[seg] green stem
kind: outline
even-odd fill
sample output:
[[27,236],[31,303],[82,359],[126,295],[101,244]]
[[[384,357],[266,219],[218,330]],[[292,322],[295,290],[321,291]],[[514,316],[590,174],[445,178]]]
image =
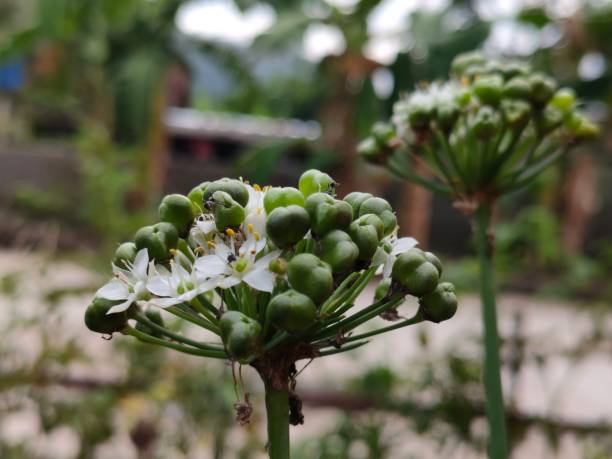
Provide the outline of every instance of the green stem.
[[150,320],[142,313],[136,313],[133,318],[138,322],[180,343],[184,344],[205,350],[224,351],[222,347],[192,340],[182,335],[175,333],[168,329]]
[[270,383],[265,383],[265,400],[267,415],[268,445],[268,450],[270,459],[290,459],[289,422],[289,396],[288,389],[279,389],[272,387]]
[[425,320],[419,311],[412,318],[406,319],[402,321],[396,322],[395,324],[360,334],[352,336],[344,340],[344,343],[352,342],[360,340],[391,331],[404,327],[417,324],[422,322]]
[[190,312],[179,305],[174,305],[169,307],[165,308],[165,310],[185,320],[208,330],[220,336],[220,332],[219,327],[215,325]]
[[224,351],[220,351],[206,350],[193,348],[158,338],[139,331],[127,325],[121,332],[125,335],[129,335],[134,337],[143,342],[157,345],[169,348],[183,353],[205,357],[224,359],[228,358]]
[[389,159],[386,164],[387,168],[393,173],[399,177],[406,180],[411,181],[420,185],[434,192],[437,192],[443,194],[451,194],[451,190],[447,187],[439,184],[435,182],[424,178],[416,174],[411,172],[407,169],[400,166],[395,162]]
[[475,232],[480,268],[480,283],[481,303],[484,332],[484,381],[486,397],[486,410],[489,426],[489,438],[488,453],[490,459],[507,459],[507,438],[503,396],[500,373],[499,340],[498,336],[492,258],[492,252],[488,234],[492,210],[489,204],[481,204],[475,216]]
[[206,308],[198,298],[199,297],[194,297],[191,302],[192,307],[200,314],[213,324],[216,324],[218,321],[216,315]]

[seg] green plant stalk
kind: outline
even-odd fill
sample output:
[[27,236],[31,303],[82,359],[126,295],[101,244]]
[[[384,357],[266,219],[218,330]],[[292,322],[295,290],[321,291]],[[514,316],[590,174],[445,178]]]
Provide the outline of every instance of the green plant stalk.
[[268,446],[267,446],[270,459],[290,459],[289,420],[289,396],[288,389],[279,389],[272,387],[269,383],[265,383],[265,400],[267,416]]
[[486,398],[486,411],[489,427],[489,435],[488,454],[490,459],[506,459],[508,455],[508,448],[504,405],[500,371],[499,341],[497,324],[494,281],[492,261],[492,252],[488,232],[491,220],[492,210],[490,204],[481,204],[477,210],[474,221],[474,226],[480,269],[480,283],[481,305],[484,334],[484,382]]

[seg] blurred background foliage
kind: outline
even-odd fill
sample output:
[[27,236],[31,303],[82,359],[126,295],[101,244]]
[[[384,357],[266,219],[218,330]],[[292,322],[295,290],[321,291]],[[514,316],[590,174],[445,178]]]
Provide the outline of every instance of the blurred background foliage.
[[[499,204],[497,258],[502,291],[571,301],[592,318],[585,334],[568,348],[544,348],[537,336],[529,335],[520,316],[513,317],[510,332],[504,330],[504,359],[510,383],[526,367],[541,367],[563,356],[576,364],[596,352],[609,352],[609,331],[604,327],[612,290],[612,201],[609,123],[612,92],[611,1],[524,1],[449,0],[413,2],[366,0],[0,0],[0,239],[3,260],[1,272],[0,411],[2,419],[35,426],[25,432],[8,421],[0,423],[0,457],[10,459],[122,457],[255,457],[262,452],[257,415],[248,429],[235,429],[233,403],[237,400],[227,367],[209,368],[191,360],[170,361],[164,353],[113,340],[114,355],[99,359],[100,344],[82,347],[81,310],[97,282],[95,275],[119,240],[125,239],[155,213],[155,204],[164,192],[185,192],[205,178],[236,174],[260,183],[286,184],[310,166],[329,170],[347,192],[357,187],[384,193],[400,211],[403,232],[416,236],[423,244],[448,255],[448,277],[468,294],[478,280],[475,260],[469,258],[469,229],[450,204],[355,161],[354,147],[373,122],[387,117],[396,98],[420,84],[445,76],[454,55],[480,47],[492,56],[521,56],[576,90],[587,110],[603,125],[601,140],[572,153],[530,188]],[[478,335],[456,338],[444,353],[429,352],[427,330],[419,335],[420,357],[402,365],[367,367],[331,392],[305,390],[302,397],[309,410],[330,409],[342,414],[323,434],[301,439],[296,458],[345,458],[422,457],[405,445],[416,438],[438,457],[475,457],[483,451],[481,372],[473,344]],[[511,405],[510,424],[515,451],[534,429],[546,437],[553,458],[563,448],[562,437],[571,432],[580,447],[579,458],[612,457],[609,420],[571,421],[523,412]],[[74,268],[54,269],[68,260],[88,269],[84,282],[75,284]],[[74,445],[74,451],[53,456],[54,441]],[[96,372],[82,370],[98,360],[104,363]],[[24,337],[37,343],[24,355]],[[520,390],[510,384],[508,401]],[[55,271],[64,277],[50,282]]]

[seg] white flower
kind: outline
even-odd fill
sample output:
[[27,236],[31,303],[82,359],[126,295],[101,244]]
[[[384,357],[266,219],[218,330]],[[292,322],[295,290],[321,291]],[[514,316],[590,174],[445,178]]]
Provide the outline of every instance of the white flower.
[[454,102],[459,94],[461,87],[457,82],[451,81],[441,83],[439,82],[434,82],[416,90],[400,100],[393,106],[393,115],[392,120],[396,127],[397,132],[401,136],[405,136],[408,123],[408,114],[411,108],[419,107],[426,110],[430,110],[441,104],[445,104]]
[[264,203],[265,192],[258,186],[252,186],[245,184],[249,193],[249,200],[245,208],[245,219],[242,228],[245,234],[256,232],[260,234],[262,237],[266,235],[266,213]]
[[200,294],[210,290],[216,286],[216,279],[210,279],[196,271],[188,272],[179,262],[171,261],[171,272],[164,275],[154,275],[148,281],[146,286],[149,291],[158,297],[149,301],[150,304],[164,308],[177,304],[190,301]]
[[389,278],[392,272],[393,265],[397,256],[419,244],[413,237],[407,237],[397,238],[397,234],[391,234],[391,235],[383,239],[380,245],[374,255],[372,261],[372,266],[380,266],[378,274],[382,273],[383,279]]
[[189,241],[193,247],[201,247],[205,249],[208,247],[208,241],[212,240],[212,236],[216,229],[216,223],[212,214],[201,214],[195,221],[195,225],[190,230]]
[[129,263],[127,269],[123,269],[113,265],[113,272],[116,277],[97,291],[96,296],[113,301],[123,300],[123,302],[113,306],[108,310],[107,314],[117,313],[127,310],[133,302],[146,298],[147,294],[146,285],[149,275],[155,271],[153,264],[149,262],[149,257],[146,249],[141,249],[137,254],[133,263]]
[[280,256],[281,250],[274,251],[257,259],[260,252],[257,248],[261,241],[257,241],[254,237],[245,241],[236,254],[232,238],[229,246],[219,239],[215,243],[215,247],[212,254],[198,258],[195,262],[195,268],[207,277],[216,278],[218,282],[218,286],[225,289],[244,282],[253,288],[260,291],[270,292],[274,289],[275,274],[268,269],[270,261]]

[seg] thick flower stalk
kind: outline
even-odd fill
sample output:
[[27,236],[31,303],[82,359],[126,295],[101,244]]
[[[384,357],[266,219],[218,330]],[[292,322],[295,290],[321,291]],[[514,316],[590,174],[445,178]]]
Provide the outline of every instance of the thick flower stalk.
[[[118,332],[148,343],[199,356],[227,360],[256,369],[265,384],[270,458],[289,458],[289,423],[301,423],[300,402],[294,392],[297,361],[333,355],[363,346],[373,336],[427,320],[437,323],[451,318],[458,307],[452,283],[440,282],[443,267],[435,255],[416,248],[417,242],[409,237],[398,238],[396,215],[387,201],[367,193],[353,192],[340,201],[335,194],[336,184],[330,176],[317,170],[309,170],[300,177],[299,188],[260,188],[239,180],[225,178],[200,184],[186,196],[176,194],[165,196],[159,208],[160,222],[140,229],[131,241],[118,246],[112,265],[114,277],[99,290],[85,313],[85,323],[93,331],[108,335]],[[165,324],[169,314],[200,327],[210,336],[217,337],[216,342],[188,337]],[[372,303],[359,311],[354,309],[355,301],[377,274],[381,274]],[[397,310],[409,294],[418,298],[419,307],[411,318],[401,319]],[[355,329],[377,318],[392,320],[393,324],[358,333]],[[245,396],[245,403],[238,406],[238,419],[245,422],[251,409]]]
[[[473,52],[457,56],[452,65],[450,78],[446,81],[426,84],[396,102],[390,123],[376,123],[370,136],[360,143],[358,151],[367,161],[386,166],[395,175],[450,197],[456,206],[472,219],[481,269],[481,292],[485,350],[484,362],[488,420],[490,429],[489,456],[496,459],[507,458],[507,441],[500,372],[499,350],[492,265],[493,239],[490,225],[493,209],[498,198],[531,183],[537,175],[559,158],[573,145],[597,136],[599,128],[581,112],[573,90],[559,87],[555,80],[548,76],[534,71],[522,62],[487,60],[481,53]],[[412,166],[416,160],[425,163],[431,172],[426,176],[415,173]]]

